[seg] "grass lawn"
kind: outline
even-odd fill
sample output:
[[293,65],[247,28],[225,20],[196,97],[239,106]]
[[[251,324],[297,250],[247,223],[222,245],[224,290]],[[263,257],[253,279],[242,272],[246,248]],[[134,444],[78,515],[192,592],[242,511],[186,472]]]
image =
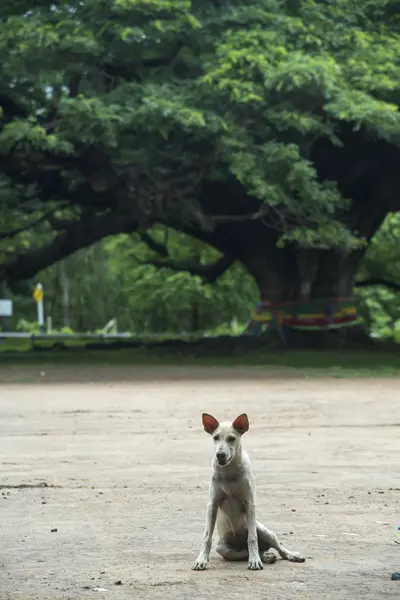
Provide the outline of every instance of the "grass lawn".
[[0,369],[12,366],[23,366],[48,364],[75,366],[79,367],[101,365],[114,366],[123,365],[159,365],[227,367],[252,366],[278,367],[300,370],[305,376],[314,375],[329,375],[337,377],[356,376],[395,376],[400,376],[400,346],[398,352],[376,348],[365,350],[295,350],[290,348],[277,350],[266,348],[249,351],[241,355],[194,356],[183,352],[169,352],[167,348],[159,349],[145,347],[115,350],[116,349],[90,350],[83,347],[85,341],[79,342],[73,341],[65,343],[66,349],[46,349],[46,346],[52,345],[57,341],[34,343],[40,347],[40,351],[33,351],[30,340],[15,339],[0,342]]

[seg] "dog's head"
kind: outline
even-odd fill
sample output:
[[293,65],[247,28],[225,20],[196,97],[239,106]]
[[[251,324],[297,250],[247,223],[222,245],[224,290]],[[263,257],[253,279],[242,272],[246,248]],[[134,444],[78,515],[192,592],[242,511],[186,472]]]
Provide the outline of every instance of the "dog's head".
[[242,414],[235,419],[232,423],[226,422],[220,424],[217,419],[211,415],[203,412],[202,419],[204,430],[213,437],[215,450],[215,458],[218,465],[222,467],[226,466],[232,461],[240,447],[241,441],[241,437],[249,428],[249,422],[246,414]]

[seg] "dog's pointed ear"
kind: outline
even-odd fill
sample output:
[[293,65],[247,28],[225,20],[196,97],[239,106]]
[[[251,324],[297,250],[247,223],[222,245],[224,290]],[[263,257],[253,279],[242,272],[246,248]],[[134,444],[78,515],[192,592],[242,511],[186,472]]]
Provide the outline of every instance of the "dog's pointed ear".
[[207,433],[212,434],[219,426],[219,422],[211,415],[203,412],[202,417],[202,421],[204,429]]
[[244,413],[239,416],[233,421],[232,425],[235,430],[241,435],[242,435],[249,430],[249,423],[247,415]]

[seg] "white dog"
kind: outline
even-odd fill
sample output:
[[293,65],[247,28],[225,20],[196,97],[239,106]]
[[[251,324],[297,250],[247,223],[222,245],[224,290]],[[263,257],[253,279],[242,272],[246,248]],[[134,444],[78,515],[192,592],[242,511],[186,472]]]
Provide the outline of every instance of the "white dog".
[[241,561],[248,560],[248,568],[252,570],[263,569],[263,563],[272,563],[276,561],[276,555],[267,551],[273,547],[283,559],[295,562],[304,562],[305,558],[301,554],[290,551],[281,544],[274,533],[256,521],[255,506],[255,481],[253,476],[249,457],[242,447],[241,437],[249,428],[249,422],[246,414],[239,415],[232,423],[220,423],[211,415],[203,413],[202,420],[205,431],[213,436],[215,449],[212,465],[213,469],[209,492],[204,533],[200,552],[192,568],[196,570],[205,570],[209,559],[213,533],[216,521],[220,538],[215,551],[228,561]]

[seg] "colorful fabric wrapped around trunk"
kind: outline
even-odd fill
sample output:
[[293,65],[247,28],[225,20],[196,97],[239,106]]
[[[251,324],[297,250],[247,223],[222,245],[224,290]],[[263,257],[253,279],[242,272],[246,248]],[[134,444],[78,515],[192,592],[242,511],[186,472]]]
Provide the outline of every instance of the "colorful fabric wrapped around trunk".
[[279,330],[285,328],[314,331],[332,329],[356,325],[360,322],[356,307],[356,303],[354,298],[339,297],[314,300],[306,303],[292,302],[280,303],[262,302],[258,305],[246,332],[257,336],[264,329],[275,328]]

